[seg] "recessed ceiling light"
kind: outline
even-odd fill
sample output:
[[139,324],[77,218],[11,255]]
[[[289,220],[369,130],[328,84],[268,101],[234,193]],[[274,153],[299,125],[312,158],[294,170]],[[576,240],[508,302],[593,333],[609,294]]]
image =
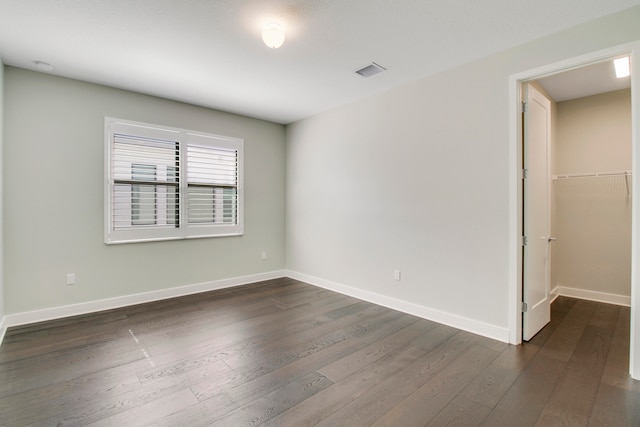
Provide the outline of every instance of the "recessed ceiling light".
[[46,62],[37,60],[33,62],[37,67],[39,71],[45,72],[49,72],[53,71],[54,67],[50,64]]
[[628,77],[630,74],[630,61],[628,56],[620,58],[614,60],[614,65],[616,73],[616,77],[619,78]]

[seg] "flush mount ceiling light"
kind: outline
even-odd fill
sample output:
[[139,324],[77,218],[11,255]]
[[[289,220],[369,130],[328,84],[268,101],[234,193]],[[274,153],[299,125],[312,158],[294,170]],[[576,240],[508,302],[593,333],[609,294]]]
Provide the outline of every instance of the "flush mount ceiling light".
[[616,73],[616,78],[621,78],[626,77],[630,75],[630,65],[629,56],[620,58],[614,60],[614,65]]
[[262,38],[265,44],[270,48],[275,49],[280,47],[284,42],[285,38],[285,34],[280,24],[272,22],[266,25],[263,29],[262,34]]

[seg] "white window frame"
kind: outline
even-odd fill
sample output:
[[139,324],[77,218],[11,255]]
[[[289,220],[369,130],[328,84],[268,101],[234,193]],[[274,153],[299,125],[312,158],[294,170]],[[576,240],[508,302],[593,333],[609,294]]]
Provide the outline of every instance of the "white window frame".
[[[104,195],[105,217],[104,215],[105,231],[104,239],[106,244],[115,244],[137,242],[244,235],[244,212],[243,182],[244,170],[243,139],[127,120],[105,117],[105,184]],[[179,152],[178,178],[179,204],[179,217],[176,225],[156,226],[152,227],[132,225],[126,228],[114,228],[114,192],[115,180],[113,170],[114,135],[118,134],[178,142]],[[235,188],[237,195],[234,223],[188,223],[188,188],[189,184],[187,162],[187,146],[209,147],[214,149],[235,151],[237,155],[237,175]]]

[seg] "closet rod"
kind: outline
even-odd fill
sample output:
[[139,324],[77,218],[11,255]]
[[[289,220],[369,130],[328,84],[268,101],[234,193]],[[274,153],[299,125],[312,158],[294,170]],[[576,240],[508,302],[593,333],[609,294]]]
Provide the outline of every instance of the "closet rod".
[[572,174],[554,175],[553,179],[582,178],[591,177],[616,176],[631,176],[633,172],[629,171],[611,171],[607,172],[585,173],[576,174]]
[[629,180],[632,175],[632,171],[612,171],[610,172],[599,172],[595,173],[575,174],[557,175],[553,176],[553,180],[573,178],[601,177],[610,176],[625,176],[625,182],[627,197],[630,198],[631,194],[630,184]]

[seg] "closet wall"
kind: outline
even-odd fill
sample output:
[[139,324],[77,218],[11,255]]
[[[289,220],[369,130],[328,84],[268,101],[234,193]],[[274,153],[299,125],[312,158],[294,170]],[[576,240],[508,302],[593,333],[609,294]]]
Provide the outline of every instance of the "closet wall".
[[631,102],[630,89],[618,91],[557,103],[557,115],[552,167],[553,178],[552,185],[552,232],[558,239],[551,246],[551,284],[559,294],[624,304],[630,303],[631,245],[631,203],[630,192],[631,178],[623,172],[631,170]]

